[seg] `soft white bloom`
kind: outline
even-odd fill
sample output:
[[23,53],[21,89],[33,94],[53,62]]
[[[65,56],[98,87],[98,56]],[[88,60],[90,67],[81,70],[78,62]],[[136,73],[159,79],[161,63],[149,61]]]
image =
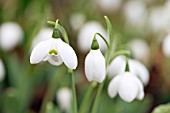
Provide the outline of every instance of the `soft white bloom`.
[[50,38],[50,39],[43,41],[37,44],[33,50],[30,57],[30,63],[32,64],[36,64],[42,61],[47,61],[53,65],[57,65],[55,66],[61,65],[64,61],[64,63],[67,67],[71,69],[75,69],[77,66],[77,57],[74,50],[73,49],[70,45],[64,42],[59,38],[58,39]]
[[147,13],[146,7],[144,3],[144,2],[137,0],[131,0],[127,2],[126,3],[124,7],[124,11],[123,9],[124,13],[124,15],[127,22],[133,25],[142,26],[142,28],[144,24],[146,19]]
[[[94,34],[97,32],[101,34],[102,35],[107,38],[106,35],[106,33],[104,29],[101,25],[101,24],[95,21],[90,21],[92,22],[88,22],[82,26],[78,35],[78,46],[80,49],[81,50],[85,52],[89,51],[91,48],[91,44],[94,37]],[[103,51],[105,51],[107,48],[107,46],[103,40],[97,35],[96,37],[99,44],[100,49]]]
[[62,111],[69,111],[71,107],[72,99],[72,94],[70,89],[66,87],[59,89],[56,93],[57,103],[58,101],[59,106]]
[[96,0],[99,6],[103,11],[108,12],[112,12],[118,10],[118,9],[120,6],[122,2],[122,0]]
[[147,62],[147,61],[149,57],[149,45],[143,40],[139,39],[136,39],[132,40],[129,44],[130,48],[132,52],[132,53],[136,59],[141,60],[139,61]]
[[73,27],[73,30],[77,31],[82,27],[85,22],[86,18],[84,14],[82,13],[75,13],[73,14],[72,14],[70,18],[70,24],[72,29]]
[[96,49],[98,50],[90,50],[90,51],[86,57],[85,62],[85,73],[88,80],[89,81],[96,81],[100,83],[102,83],[105,78],[106,74],[106,70],[105,59],[100,50],[101,49]]
[[[147,85],[149,81],[149,73],[146,67],[140,62],[136,60],[130,59],[128,60],[130,72],[132,73],[140,79],[144,85]],[[125,71],[126,63],[125,59],[121,56],[119,56],[115,58],[111,63],[108,68],[107,73],[108,71],[108,76],[111,78],[118,74],[123,73]]]
[[141,82],[133,73],[129,72],[126,72],[122,73],[118,75],[114,78],[113,78],[109,84],[108,89],[108,93],[111,98],[114,98],[118,93],[119,95],[123,100],[127,102],[131,102],[136,98],[140,100],[142,100],[144,97],[144,91],[143,86]]
[[51,37],[53,32],[53,29],[51,28],[45,28],[45,27],[41,29],[38,33],[33,40],[32,45],[32,50],[39,42],[44,41],[50,38],[48,37]]
[[170,57],[170,32],[165,38],[163,41],[162,45],[163,53],[168,57]]
[[22,29],[19,25],[19,24],[12,22],[5,22],[7,23],[3,23],[0,27],[0,47],[2,50],[9,51],[13,49],[13,48],[17,46],[17,44],[21,43],[21,42],[23,38],[23,33]]
[[4,77],[5,73],[4,65],[3,64],[2,60],[0,58],[0,81],[2,81]]

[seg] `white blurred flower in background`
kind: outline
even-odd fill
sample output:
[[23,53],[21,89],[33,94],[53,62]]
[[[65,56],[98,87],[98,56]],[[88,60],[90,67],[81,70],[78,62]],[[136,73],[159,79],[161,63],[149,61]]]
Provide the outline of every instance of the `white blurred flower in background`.
[[86,57],[85,62],[85,73],[88,80],[89,81],[96,81],[100,83],[102,83],[106,76],[106,70],[105,59],[100,50],[101,49],[96,49],[98,50],[90,50],[90,51]]
[[147,10],[144,2],[143,1],[135,0],[131,0],[129,1],[128,1],[125,3],[123,11],[124,13],[125,18],[127,23],[129,23],[134,26],[137,27],[144,27],[146,20],[147,14]]
[[144,97],[144,91],[143,86],[141,82],[133,73],[129,72],[126,72],[122,73],[118,75],[114,78],[113,78],[109,84],[108,89],[108,93],[111,98],[114,98],[118,93],[119,95],[123,100],[127,102],[131,102],[136,98],[140,100],[142,100]]
[[165,38],[163,41],[162,46],[163,52],[165,56],[170,57],[170,32]]
[[[77,41],[79,49],[83,51],[84,52],[86,52],[90,50],[92,41],[94,37],[94,34],[97,32],[104,36],[107,40],[106,33],[106,31],[104,29],[101,24],[95,21],[92,21],[85,23],[80,30],[78,36],[78,43]],[[97,40],[99,44],[99,46],[102,51],[106,51],[107,50],[107,46],[103,40],[98,36],[96,36]]]
[[71,109],[72,101],[72,94],[70,89],[66,87],[62,87],[64,88],[60,88],[56,93],[56,95],[57,101],[61,110],[67,112]]
[[[144,86],[146,86],[148,84],[150,76],[149,77],[149,72],[147,68],[140,62],[136,60],[132,59],[130,59],[128,60],[130,72],[132,73],[140,79]],[[111,63],[108,68],[107,72],[109,77],[112,78],[116,75],[125,72],[126,62],[123,56],[117,56]]]
[[84,14],[82,13],[80,13],[76,12],[78,13],[73,13],[70,18],[70,22],[69,20],[71,28],[75,31],[77,31],[82,27],[85,22],[86,18]]
[[14,22],[5,22],[7,23],[3,23],[0,27],[0,48],[5,51],[9,51],[15,48],[16,46],[22,42],[23,38],[23,31],[19,24],[18,24]]
[[121,7],[122,0],[96,0],[97,3],[102,10],[107,13],[108,12],[113,12],[119,9],[120,5]]
[[134,57],[140,61],[145,62],[143,63],[147,63],[149,56],[149,52],[150,54],[149,49],[150,51],[149,45],[146,43],[147,42],[141,39],[135,39],[131,41],[130,41],[129,45],[130,49],[131,50]]
[[0,81],[2,81],[3,80],[5,75],[5,71],[3,63],[1,59],[0,60]]
[[45,27],[41,29],[38,33],[33,40],[31,48],[33,49],[35,46],[36,45],[40,42],[46,40],[50,38],[48,37],[52,37],[53,30],[54,29]]

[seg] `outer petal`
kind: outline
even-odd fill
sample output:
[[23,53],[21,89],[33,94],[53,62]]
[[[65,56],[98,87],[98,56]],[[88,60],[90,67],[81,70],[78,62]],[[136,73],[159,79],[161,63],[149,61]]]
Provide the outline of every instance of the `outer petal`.
[[117,77],[113,78],[109,84],[108,89],[108,93],[111,98],[114,98],[117,94],[118,90],[119,82],[121,78],[121,76],[115,76]]
[[130,72],[131,72],[138,76],[142,82],[145,86],[148,84],[149,80],[149,73],[147,69],[143,64],[138,61],[130,59],[129,58],[129,62]]
[[125,71],[125,67],[126,63],[125,59],[121,56],[116,57],[113,61],[112,61],[107,70],[108,75],[111,79],[112,78],[116,75],[121,73]]
[[76,69],[78,63],[76,54],[72,47],[66,43],[61,40],[62,39],[57,39],[57,49],[59,53],[59,54],[61,57],[61,58],[67,67],[71,69]]
[[90,81],[96,81],[100,83],[105,79],[106,73],[105,59],[100,50],[99,49],[97,50],[91,50],[87,56],[85,60],[85,70],[86,76],[89,82]]
[[163,53],[168,57],[170,57],[170,32],[165,38],[163,41],[162,45]]
[[128,72],[126,72],[121,75],[119,76],[123,76],[119,83],[118,90],[118,92],[121,98],[127,102],[131,102],[132,101],[137,97],[138,93],[138,87],[136,83],[132,77],[133,76],[132,73]]
[[30,59],[30,63],[32,64],[36,64],[42,61],[48,53],[51,47],[52,41],[50,38],[49,40],[43,41],[36,45],[31,54]]

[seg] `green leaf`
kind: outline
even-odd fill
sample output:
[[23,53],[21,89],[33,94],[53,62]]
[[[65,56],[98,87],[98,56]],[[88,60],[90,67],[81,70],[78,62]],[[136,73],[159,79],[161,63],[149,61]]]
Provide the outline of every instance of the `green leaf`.
[[51,102],[49,102],[48,104],[47,102],[46,109],[46,113],[60,113],[57,107]]

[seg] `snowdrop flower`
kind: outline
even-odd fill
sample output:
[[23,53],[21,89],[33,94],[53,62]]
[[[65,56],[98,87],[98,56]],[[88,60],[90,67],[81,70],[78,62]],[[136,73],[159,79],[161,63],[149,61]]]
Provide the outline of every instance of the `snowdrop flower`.
[[134,0],[130,0],[132,1],[128,1],[125,5],[124,8],[123,12],[124,10],[124,15],[128,23],[129,23],[133,25],[138,25],[139,27],[144,25],[146,17],[146,13],[147,13],[145,4],[141,1]]
[[60,90],[56,92],[56,96],[59,106],[62,111],[69,111],[71,107],[72,98],[72,94],[70,89],[65,87],[60,89],[58,89]]
[[73,14],[72,14],[70,18],[70,22],[71,28],[73,28],[74,31],[78,31],[83,25],[85,22],[86,18],[84,14],[82,13],[75,13]]
[[3,23],[0,27],[0,47],[2,50],[9,51],[13,49],[13,48],[17,46],[17,44],[21,43],[21,42],[23,38],[23,33],[22,28],[19,26],[20,25],[14,22],[5,22],[7,23]]
[[32,50],[39,42],[49,39],[49,37],[51,37],[52,32],[53,34],[53,29],[52,28],[48,28],[46,27],[45,29],[45,27],[41,29],[38,33],[33,40],[32,45]]
[[129,44],[130,50],[131,48],[132,53],[136,59],[141,60],[139,61],[147,62],[147,61],[149,57],[149,47],[147,43],[143,40],[139,39],[136,39],[132,40]]
[[105,78],[106,74],[106,68],[105,59],[101,52],[99,48],[99,45],[96,38],[94,38],[92,44],[90,52],[88,54],[85,59],[85,73],[88,80],[89,81],[96,81],[100,83],[102,83]]
[[[106,37],[106,33],[104,29],[100,24],[101,23],[99,23],[95,21],[90,21],[92,22],[86,22],[88,23],[84,24],[80,30],[79,34],[78,35],[78,46],[80,49],[81,50],[84,52],[86,52],[90,50],[92,39],[93,41],[93,35],[97,32],[98,32],[105,37]],[[104,41],[98,36],[97,35],[97,40],[99,43],[100,48],[103,52],[104,51],[108,48],[107,47]]]
[[4,77],[5,73],[4,65],[3,64],[1,58],[0,60],[0,81],[2,81]]
[[133,73],[129,72],[126,72],[122,73],[118,75],[114,78],[113,78],[109,84],[108,89],[108,93],[111,98],[114,98],[118,93],[119,95],[123,100],[127,102],[131,102],[136,98],[140,100],[142,100],[144,97],[144,92],[142,83],[140,81]]
[[42,61],[48,61],[50,64],[55,65],[57,66],[62,64],[64,61],[64,63],[67,67],[71,69],[75,69],[77,66],[77,57],[75,53],[75,52],[71,46],[64,42],[59,38],[55,39],[56,38],[50,38],[50,39],[43,41],[37,44],[34,48],[31,54],[30,59],[30,63],[32,64],[36,64],[41,62]]
[[96,0],[99,6],[103,11],[108,12],[112,12],[118,10],[118,9],[120,6],[122,2],[122,0]]
[[165,38],[163,41],[162,45],[163,53],[168,57],[170,57],[170,32]]
[[[136,60],[130,59],[128,61],[130,72],[134,74],[133,75],[137,76],[142,82],[144,86],[145,85],[146,86],[148,84],[149,80],[149,73],[147,69],[143,64]],[[107,73],[108,71],[108,75],[111,79],[112,78],[116,75],[124,72],[125,71],[126,63],[125,59],[121,56],[119,56],[115,58],[111,63],[108,68]]]

